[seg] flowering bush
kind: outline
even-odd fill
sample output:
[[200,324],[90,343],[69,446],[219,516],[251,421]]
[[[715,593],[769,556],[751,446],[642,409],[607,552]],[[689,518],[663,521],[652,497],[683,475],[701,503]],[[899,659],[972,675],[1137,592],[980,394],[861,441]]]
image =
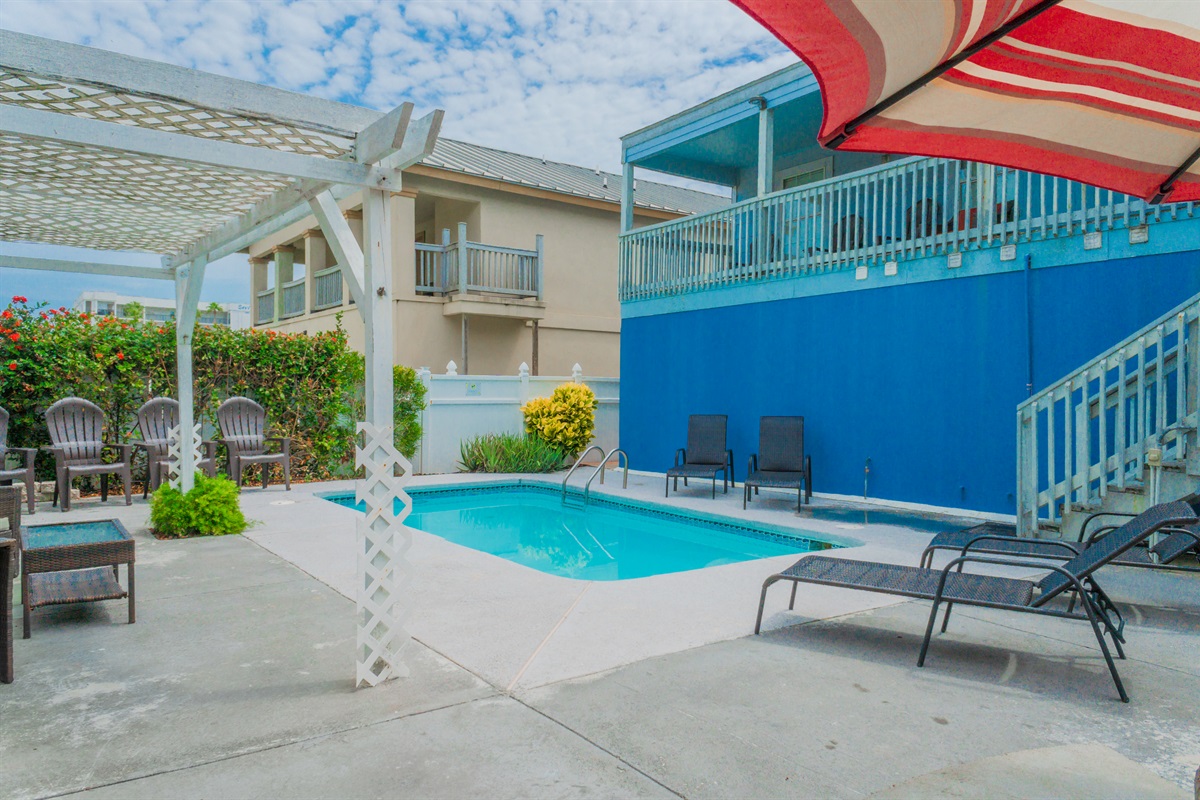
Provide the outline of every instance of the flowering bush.
[[534,398],[522,407],[527,432],[555,448],[567,459],[574,459],[588,444],[594,435],[595,421],[595,412],[599,404],[592,390],[584,384],[566,383],[557,387],[549,398]]
[[[27,448],[50,443],[42,414],[55,400],[74,395],[93,401],[103,409],[111,427],[110,437],[126,441],[136,439],[134,414],[143,402],[155,396],[176,396],[175,323],[160,323],[94,316],[69,309],[32,305],[19,294],[0,314],[0,401],[11,413],[9,442]],[[206,421],[209,433],[216,428],[216,407],[227,397],[246,394],[264,406],[275,433],[293,438],[293,477],[311,480],[352,475],[355,420],[362,418],[363,356],[350,349],[340,324],[335,330],[312,335],[284,334],[262,329],[232,330],[223,326],[197,326],[193,339],[197,421]],[[397,368],[397,444],[410,457],[420,436],[417,411],[424,407],[424,387],[418,380],[399,381],[405,368]],[[44,478],[52,478],[52,459],[39,455],[38,471]]]

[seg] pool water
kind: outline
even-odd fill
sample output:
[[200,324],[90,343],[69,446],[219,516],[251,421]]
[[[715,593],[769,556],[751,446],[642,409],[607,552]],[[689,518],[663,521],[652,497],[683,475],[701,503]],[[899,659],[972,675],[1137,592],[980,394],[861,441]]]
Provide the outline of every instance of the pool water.
[[[413,510],[405,524],[464,546],[547,573],[576,579],[608,581],[646,577],[776,556],[804,553],[834,547],[829,542],[806,538],[794,531],[731,523],[634,502],[593,499],[586,509],[563,505],[558,491],[550,487],[515,484],[462,489],[412,490]],[[362,510],[351,495],[327,495],[325,499]]]

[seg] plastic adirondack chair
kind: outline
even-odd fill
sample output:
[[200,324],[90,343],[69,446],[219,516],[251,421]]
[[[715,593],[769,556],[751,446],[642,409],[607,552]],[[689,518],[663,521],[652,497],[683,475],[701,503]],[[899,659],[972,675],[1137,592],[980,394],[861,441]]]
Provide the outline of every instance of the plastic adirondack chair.
[[[35,483],[35,461],[37,452],[37,448],[25,448],[9,447],[7,442],[10,413],[0,406],[0,481],[6,482],[15,481],[24,483],[26,501],[29,514],[36,513],[36,498],[34,493]],[[14,469],[5,469],[6,454],[11,452],[18,455],[21,465]]]
[[[107,501],[109,475],[115,474],[122,478],[127,506],[132,504],[131,475],[132,445],[103,442],[105,423],[103,411],[95,404],[82,398],[72,397],[56,401],[45,413],[52,445],[45,448],[54,454],[56,465],[55,501],[65,513],[70,507],[70,489],[73,478],[83,475],[99,475],[101,483],[101,500]],[[113,463],[104,463],[104,450],[116,450],[119,460]]]
[[[171,398],[160,397],[151,399],[141,406],[136,413],[138,429],[143,437],[141,441],[134,442],[134,446],[145,451],[147,458],[147,473],[143,497],[158,487],[163,481],[168,460],[169,435],[179,424],[179,402]],[[195,466],[211,477],[216,475],[216,442],[204,441],[203,446],[203,456]]]
[[[245,397],[235,397],[222,402],[216,413],[223,438],[219,440],[227,449],[229,473],[241,487],[244,468],[254,464],[261,464],[263,489],[267,488],[269,483],[269,464],[278,462],[283,470],[286,490],[290,490],[290,460],[291,438],[266,436],[266,410],[255,401]],[[280,448],[280,452],[267,452],[267,444],[274,441]]]

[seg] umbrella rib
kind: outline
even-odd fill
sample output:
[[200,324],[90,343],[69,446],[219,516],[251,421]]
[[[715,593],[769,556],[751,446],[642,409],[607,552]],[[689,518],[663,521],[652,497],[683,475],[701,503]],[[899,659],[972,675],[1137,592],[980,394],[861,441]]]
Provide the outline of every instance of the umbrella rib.
[[1028,22],[1046,10],[1058,4],[1062,0],[1044,0],[1042,2],[995,30],[955,56],[940,64],[922,76],[845,124],[841,132],[830,139],[824,146],[831,149],[836,149],[853,134],[857,127],[886,110],[956,66]]
[[1197,148],[1161,185],[1158,191],[1151,200],[1151,204],[1159,204],[1173,191],[1175,182],[1200,158],[1200,148]]

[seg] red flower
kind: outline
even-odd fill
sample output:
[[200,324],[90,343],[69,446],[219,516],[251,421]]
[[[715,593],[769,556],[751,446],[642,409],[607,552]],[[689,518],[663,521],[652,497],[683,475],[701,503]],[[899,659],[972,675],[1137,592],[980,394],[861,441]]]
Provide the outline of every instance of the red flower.
[[55,315],[59,312],[55,309],[51,308],[50,310],[49,308],[49,314],[54,315]]
[[124,330],[128,329],[129,326],[126,324],[121,324],[121,328]]
[[9,335],[9,339],[14,342],[20,341],[20,334],[15,332],[14,332]]
[[27,298],[19,295],[12,296],[12,302],[17,303],[22,303],[26,302]]
[[10,310],[6,309],[2,312],[0,312],[0,318],[6,318],[4,319],[12,318],[13,314]]
[[43,320],[47,320],[48,316],[46,312],[41,312],[40,316]]
[[118,351],[116,355],[118,360],[124,360],[125,357],[122,351]]
[[15,361],[8,364],[8,368],[11,370],[17,370],[18,366],[16,362]]
[[157,333],[159,334],[163,334],[165,332],[164,328],[161,328],[161,327],[157,329]]

